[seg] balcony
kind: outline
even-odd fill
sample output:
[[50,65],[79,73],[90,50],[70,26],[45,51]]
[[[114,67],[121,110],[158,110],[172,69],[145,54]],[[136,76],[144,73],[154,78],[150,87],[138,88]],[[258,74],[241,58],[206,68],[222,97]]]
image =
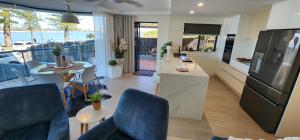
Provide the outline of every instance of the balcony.
[[[32,63],[46,64],[51,63],[55,63],[55,59],[53,53],[52,54],[53,49],[52,44],[54,44],[50,42],[45,44],[35,45],[31,46],[29,50],[19,50],[0,52],[0,88],[9,87],[14,86],[12,85],[17,85],[19,81],[17,80],[18,76],[13,72],[11,70],[12,68],[16,69],[21,72],[24,76],[28,77],[31,75],[30,70],[32,67]],[[95,57],[95,49],[94,40],[89,40],[87,41],[78,41],[62,43],[63,47],[63,55],[65,55],[67,59],[74,61],[83,61],[87,62]]]

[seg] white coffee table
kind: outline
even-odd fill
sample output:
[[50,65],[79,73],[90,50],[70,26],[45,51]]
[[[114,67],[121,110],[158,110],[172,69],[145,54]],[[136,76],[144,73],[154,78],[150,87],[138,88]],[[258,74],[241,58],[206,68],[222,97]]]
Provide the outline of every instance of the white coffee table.
[[76,114],[76,118],[79,123],[80,121],[81,127],[81,135],[86,132],[88,131],[89,127],[89,123],[100,122],[100,123],[102,122],[108,117],[112,114],[110,109],[103,105],[101,106],[101,110],[97,111],[94,110],[92,105],[90,105],[82,109]]

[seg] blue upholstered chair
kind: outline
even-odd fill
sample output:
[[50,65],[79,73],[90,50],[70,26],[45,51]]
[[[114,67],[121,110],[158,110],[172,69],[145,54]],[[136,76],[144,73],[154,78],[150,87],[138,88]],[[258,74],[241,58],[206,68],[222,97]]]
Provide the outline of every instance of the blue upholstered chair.
[[64,107],[61,95],[56,85],[52,84],[45,84],[43,85],[37,85],[21,87],[17,87],[5,89],[1,89],[0,92],[0,139],[3,140],[70,140],[69,132],[69,128],[68,117]]
[[81,140],[167,140],[169,104],[166,100],[156,96],[133,89],[127,89],[123,94],[120,99],[119,103],[115,112],[112,117],[106,120],[102,123],[89,131],[78,139]]

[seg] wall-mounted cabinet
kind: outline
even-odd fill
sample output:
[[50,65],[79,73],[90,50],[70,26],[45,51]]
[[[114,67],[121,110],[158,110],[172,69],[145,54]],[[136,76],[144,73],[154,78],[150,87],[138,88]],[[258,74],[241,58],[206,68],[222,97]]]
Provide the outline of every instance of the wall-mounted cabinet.
[[292,11],[288,26],[290,28],[300,28],[300,7],[299,9],[300,4],[300,0],[295,0],[292,2],[293,6],[292,4],[292,8],[291,12]]
[[274,4],[273,4],[268,22],[267,29],[281,29],[296,28],[300,28],[300,11],[299,7],[300,3],[300,0],[289,0],[287,1],[282,2]]

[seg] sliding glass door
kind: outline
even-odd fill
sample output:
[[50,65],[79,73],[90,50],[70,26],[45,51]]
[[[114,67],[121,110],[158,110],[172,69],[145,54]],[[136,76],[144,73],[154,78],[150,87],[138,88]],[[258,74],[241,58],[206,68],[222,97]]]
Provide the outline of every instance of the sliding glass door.
[[141,71],[145,72],[145,71],[154,73],[156,64],[157,46],[158,24],[159,23],[153,22],[135,22],[135,63],[136,61],[135,70],[137,72],[141,72]]

